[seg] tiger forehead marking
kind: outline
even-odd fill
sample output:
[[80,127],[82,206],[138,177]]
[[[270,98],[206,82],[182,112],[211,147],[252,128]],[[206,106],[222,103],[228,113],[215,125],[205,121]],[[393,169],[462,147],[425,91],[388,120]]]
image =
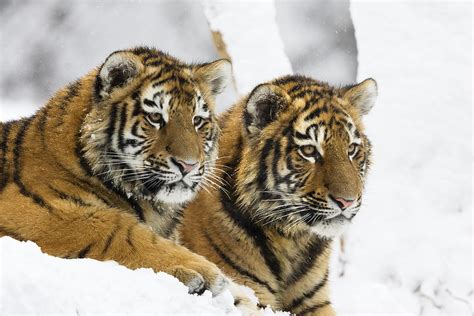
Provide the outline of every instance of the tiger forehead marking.
[[295,144],[299,146],[312,145],[316,147],[320,155],[324,157],[325,151],[325,145],[330,142],[335,138],[346,141],[350,144],[354,143],[359,145],[361,141],[360,135],[352,118],[344,109],[340,108],[335,104],[329,105],[325,102],[318,102],[318,104],[311,106],[307,105],[308,109],[298,114],[294,124],[293,124]]

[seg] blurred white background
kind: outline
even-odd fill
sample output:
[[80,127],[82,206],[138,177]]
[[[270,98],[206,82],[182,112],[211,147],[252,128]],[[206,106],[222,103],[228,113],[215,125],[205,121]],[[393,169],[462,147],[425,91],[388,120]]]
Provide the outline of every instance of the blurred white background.
[[[100,64],[113,51],[138,45],[154,46],[188,62],[203,62],[218,58],[207,22],[199,1],[168,0],[120,1],[42,0],[1,0],[0,5],[0,98],[5,102],[12,99],[20,107],[32,104],[39,107],[57,90]],[[356,79],[357,53],[353,28],[349,12],[349,1],[287,1],[276,1],[277,20],[287,53],[295,71],[337,84],[352,82]],[[236,101],[235,91],[228,88],[226,93],[219,101],[220,110]]]

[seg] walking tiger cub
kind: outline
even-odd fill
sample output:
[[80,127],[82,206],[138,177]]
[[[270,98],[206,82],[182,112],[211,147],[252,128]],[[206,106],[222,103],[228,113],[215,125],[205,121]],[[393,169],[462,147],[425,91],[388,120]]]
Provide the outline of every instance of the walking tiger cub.
[[180,220],[182,206],[193,198],[208,177],[212,177],[217,150],[218,127],[214,113],[214,97],[223,90],[231,75],[230,64],[226,59],[204,64],[189,65],[155,49],[139,47],[113,53],[105,61],[103,65],[55,94],[44,107],[31,117],[15,121],[0,123],[0,236],[9,236],[19,240],[31,240],[38,244],[45,253],[64,258],[91,258],[99,260],[113,260],[132,269],[146,267],[172,274],[188,286],[191,293],[198,293],[208,288],[215,294],[223,290],[229,282],[215,265],[176,243],[176,227]]
[[300,76],[288,76],[258,86],[246,97],[221,117],[222,134],[219,143],[221,170],[218,174],[222,188],[202,193],[186,207],[180,229],[184,245],[214,262],[228,275],[240,283],[252,287],[263,305],[301,315],[333,315],[334,311],[330,303],[328,284],[328,267],[331,239],[341,233],[358,212],[361,204],[364,182],[370,162],[370,143],[365,135],[361,119],[373,107],[378,89],[374,80],[368,79],[357,85],[338,89],[312,79]]

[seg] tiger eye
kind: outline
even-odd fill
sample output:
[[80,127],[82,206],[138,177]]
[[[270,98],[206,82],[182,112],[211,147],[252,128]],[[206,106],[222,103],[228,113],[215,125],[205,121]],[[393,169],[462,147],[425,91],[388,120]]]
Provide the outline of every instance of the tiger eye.
[[147,117],[151,123],[155,123],[156,124],[160,123],[162,119],[162,115],[159,113],[149,113]]
[[358,145],[354,143],[353,142],[350,146],[349,144],[348,152],[349,156],[353,156],[357,151],[358,147]]
[[199,116],[195,116],[193,119],[193,122],[195,126],[199,126],[203,121],[203,118]]
[[300,150],[303,155],[309,157],[313,157],[315,155],[316,151],[316,150],[315,146],[309,145],[303,145],[305,146],[301,146]]

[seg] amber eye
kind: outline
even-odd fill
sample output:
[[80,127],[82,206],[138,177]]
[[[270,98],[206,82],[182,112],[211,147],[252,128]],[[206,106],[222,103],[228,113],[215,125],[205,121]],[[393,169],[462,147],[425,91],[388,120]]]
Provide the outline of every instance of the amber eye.
[[193,123],[196,127],[200,127],[203,122],[204,122],[204,118],[203,118],[199,116],[195,116],[193,119]]
[[348,150],[348,154],[351,158],[352,157],[357,153],[358,148],[358,144],[352,143],[353,144],[349,145]]
[[148,121],[152,124],[161,124],[163,118],[161,114],[159,113],[151,113],[147,115],[147,117]]
[[316,153],[317,155],[317,150],[315,146],[311,145],[305,145],[300,147],[300,151],[302,155],[308,158],[315,158]]

